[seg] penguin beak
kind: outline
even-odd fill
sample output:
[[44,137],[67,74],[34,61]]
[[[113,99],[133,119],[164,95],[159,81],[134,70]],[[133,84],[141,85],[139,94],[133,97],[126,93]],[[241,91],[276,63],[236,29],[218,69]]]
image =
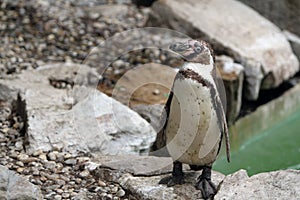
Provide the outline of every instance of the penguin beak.
[[178,53],[182,53],[186,51],[190,48],[191,48],[191,45],[187,44],[189,43],[176,42],[178,43],[171,44],[169,47],[169,49],[173,51]]

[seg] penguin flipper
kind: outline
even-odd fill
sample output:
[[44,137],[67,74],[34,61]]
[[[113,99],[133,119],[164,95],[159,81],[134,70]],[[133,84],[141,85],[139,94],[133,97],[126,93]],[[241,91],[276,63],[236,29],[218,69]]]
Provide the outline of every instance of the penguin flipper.
[[174,92],[170,91],[168,99],[164,107],[164,110],[161,116],[161,120],[160,118],[161,123],[164,123],[164,125],[162,129],[157,133],[157,136],[155,142],[152,144],[149,155],[165,157],[169,157],[170,156],[168,151],[166,147],[166,136],[165,132],[169,116],[171,103],[173,98],[173,93]]

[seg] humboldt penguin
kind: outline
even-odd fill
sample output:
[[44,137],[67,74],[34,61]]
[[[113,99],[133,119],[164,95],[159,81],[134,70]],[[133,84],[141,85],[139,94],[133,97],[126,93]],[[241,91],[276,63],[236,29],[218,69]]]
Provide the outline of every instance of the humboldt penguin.
[[161,139],[160,143],[166,143],[166,148],[173,161],[173,170],[172,175],[162,179],[159,183],[171,186],[184,183],[184,174],[182,168],[182,163],[189,164],[192,170],[203,170],[196,182],[195,187],[200,190],[204,199],[212,198],[216,192],[216,187],[211,180],[211,168],[220,150],[221,143],[223,136],[225,137],[227,160],[230,161],[229,148],[229,141],[228,130],[224,111],[217,87],[216,80],[216,69],[214,63],[214,58],[213,51],[209,44],[203,41],[189,40],[188,41],[175,43],[169,46],[170,50],[182,56],[185,61],[183,65],[178,71],[173,84],[172,89],[165,107],[167,115],[165,125],[158,135]]

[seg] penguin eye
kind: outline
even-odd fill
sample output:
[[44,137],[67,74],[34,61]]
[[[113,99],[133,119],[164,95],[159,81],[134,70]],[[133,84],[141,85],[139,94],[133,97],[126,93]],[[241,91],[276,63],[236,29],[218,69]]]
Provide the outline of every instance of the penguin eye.
[[197,53],[200,53],[202,50],[203,49],[199,46],[198,46],[193,50]]

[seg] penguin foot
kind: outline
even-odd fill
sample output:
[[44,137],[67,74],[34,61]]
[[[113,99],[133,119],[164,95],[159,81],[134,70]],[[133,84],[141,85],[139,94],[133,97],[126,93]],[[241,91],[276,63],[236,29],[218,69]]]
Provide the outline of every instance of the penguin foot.
[[183,175],[181,176],[172,176],[174,175],[163,178],[159,181],[159,184],[165,184],[169,187],[180,184],[183,184],[184,183],[184,179]]
[[165,184],[169,187],[179,184],[183,184],[184,182],[184,174],[182,170],[182,163],[177,161],[176,161],[174,162],[173,163],[173,167],[172,176],[169,176],[164,178],[160,180],[159,184]]
[[202,196],[204,199],[208,199],[213,198],[217,191],[215,184],[211,181],[211,168],[204,167],[202,174],[198,177],[198,180],[195,186],[197,188],[195,189],[201,190]]

